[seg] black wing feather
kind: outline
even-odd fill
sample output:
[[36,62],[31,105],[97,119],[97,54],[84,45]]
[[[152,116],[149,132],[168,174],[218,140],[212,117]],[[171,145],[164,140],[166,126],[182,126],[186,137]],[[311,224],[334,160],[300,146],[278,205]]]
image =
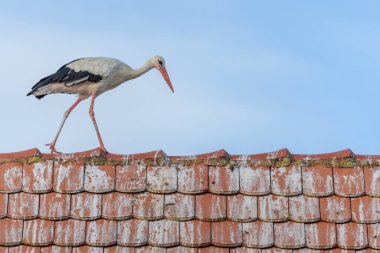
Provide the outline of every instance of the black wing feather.
[[[42,79],[32,87],[32,90],[26,95],[28,96],[32,94],[36,91],[42,87],[47,85],[51,83],[57,83],[62,82],[66,84],[81,80],[82,79],[87,78],[83,81],[93,82],[95,83],[100,81],[103,79],[101,75],[96,75],[87,71],[81,71],[77,72],[74,70],[68,67],[68,65],[76,61],[83,59],[84,58],[80,58],[70,62],[64,65],[60,68],[59,68],[57,72]],[[40,95],[42,96],[37,96],[38,100],[46,95]]]

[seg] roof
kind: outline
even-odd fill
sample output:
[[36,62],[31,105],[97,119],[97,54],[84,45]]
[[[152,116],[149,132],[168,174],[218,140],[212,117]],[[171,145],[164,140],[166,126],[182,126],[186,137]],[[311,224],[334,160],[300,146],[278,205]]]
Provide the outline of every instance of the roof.
[[19,152],[0,154],[0,229],[0,252],[14,253],[19,252],[73,252],[117,253],[136,252],[200,252],[230,252],[234,253],[271,252],[318,252],[323,249],[339,253],[343,250],[380,249],[380,156],[355,155],[350,149],[333,153],[308,155],[292,154],[286,149],[268,153],[241,156],[228,154],[225,150],[194,156],[168,156],[162,151],[130,155],[105,155],[98,150],[55,156],[41,153],[36,149]]

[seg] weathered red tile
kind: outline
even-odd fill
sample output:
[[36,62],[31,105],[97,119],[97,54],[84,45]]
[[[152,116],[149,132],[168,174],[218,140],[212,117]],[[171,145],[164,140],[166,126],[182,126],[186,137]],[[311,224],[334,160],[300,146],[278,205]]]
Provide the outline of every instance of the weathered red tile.
[[212,239],[212,244],[216,246],[227,247],[234,247],[241,246],[243,242],[242,235],[242,224],[238,222],[230,221],[223,221],[219,222],[213,222],[211,223]]
[[292,253],[292,250],[278,248],[276,247],[272,247],[270,248],[262,249],[262,251],[260,252],[265,253]]
[[347,197],[355,197],[363,195],[365,191],[364,186],[364,176],[362,167],[357,167],[353,168],[333,168],[334,178],[334,182],[335,194],[340,196]]
[[240,192],[249,195],[265,195],[270,193],[270,167],[256,166],[250,165],[252,166],[243,166],[239,167],[240,173]]
[[160,247],[146,246],[141,247],[135,248],[135,253],[167,253],[166,250],[166,248]]
[[8,251],[9,247],[4,247],[0,246],[0,253],[8,253]]
[[81,220],[67,219],[69,220],[59,221],[55,223],[54,236],[54,243],[55,245],[64,246],[79,246],[85,244],[86,222]]
[[116,246],[108,247],[104,248],[104,253],[134,253],[134,248],[132,247],[127,247],[119,246],[120,245]]
[[330,249],[336,246],[336,230],[335,225],[334,223],[322,222],[315,222],[317,223],[305,224],[306,232],[306,243],[307,247],[314,249]]
[[196,204],[195,217],[200,220],[207,221],[220,221],[226,219],[226,196],[211,194],[212,193],[208,193],[204,194],[198,195],[196,197]]
[[147,169],[147,187],[148,191],[156,193],[171,193],[176,191],[177,189],[177,168],[174,166],[170,166],[158,167],[148,166]]
[[120,166],[116,166],[116,178],[115,189],[120,192],[133,193],[141,192],[146,190],[147,179],[146,166],[144,165],[129,164],[129,165]]
[[174,193],[176,194],[171,194],[165,195],[165,203],[164,207],[165,217],[168,219],[182,221],[189,220],[194,218],[195,208],[195,196],[193,195],[184,194],[178,193]]
[[239,247],[235,248],[232,248],[230,249],[230,253],[261,253],[261,249],[250,248],[244,247]]
[[274,240],[273,223],[260,221],[254,221],[256,222],[243,223],[243,244],[248,247],[266,248],[274,245]]
[[0,193],[0,218],[6,217],[7,216],[8,202],[8,194],[2,193]]
[[239,188],[239,180],[240,180],[238,167],[234,167],[229,165],[229,166],[218,167],[212,166],[209,167],[209,191],[216,194],[231,194],[238,193],[240,189]]
[[301,248],[305,246],[305,235],[304,224],[302,223],[298,223],[290,221],[289,222],[279,223],[274,223],[275,244],[277,247],[284,248],[294,249]]
[[351,200],[352,220],[355,221],[359,223],[375,223],[380,222],[380,198],[373,197],[369,196],[363,196],[361,197],[355,198],[351,198]]
[[368,227],[368,238],[369,246],[375,249],[380,249],[380,223],[376,223],[376,224],[367,225]]
[[107,220],[103,219],[99,219],[99,220],[92,221],[88,221],[86,225],[86,244],[92,246],[110,246],[116,244],[117,225],[117,221]]
[[53,243],[54,233],[54,223],[55,222],[46,220],[38,219],[34,219],[36,220],[32,220],[24,221],[23,232],[23,243],[28,245],[39,246],[45,246],[50,245]]
[[362,250],[358,250],[355,252],[360,253],[376,253],[379,251],[377,249],[373,249],[367,248]]
[[57,246],[53,245],[53,246],[42,247],[41,249],[41,253],[72,253],[72,248],[70,247],[65,247]]
[[303,194],[310,196],[327,196],[332,195],[334,191],[332,171],[332,168],[327,166],[317,165],[318,166],[304,167],[302,169],[302,174]]
[[192,248],[186,247],[179,246],[175,247],[172,247],[167,249],[167,253],[197,253],[198,251],[198,249],[196,248]]
[[307,248],[301,248],[303,249],[299,249],[293,250],[293,253],[323,253],[323,250],[319,250]]
[[72,253],[104,253],[103,251],[103,247],[96,247],[85,245],[84,246],[76,247],[74,247]]
[[76,219],[89,220],[93,220],[101,217],[101,203],[102,195],[100,194],[96,194],[84,192],[80,193],[79,193],[71,195],[71,217],[75,218]]
[[15,219],[32,219],[38,217],[39,207],[39,195],[37,194],[33,194],[21,192],[19,193],[9,194],[8,212],[8,216]]
[[119,246],[115,246],[104,248],[104,253],[134,253],[134,248],[132,247],[125,247],[121,246],[117,245]]
[[207,246],[211,244],[211,227],[210,222],[206,222],[197,220],[190,220],[192,221],[181,222],[180,225],[180,241],[181,245],[189,247],[202,247]]
[[54,174],[53,187],[54,191],[61,193],[75,193],[83,191],[84,183],[84,164],[77,162],[71,162],[67,163],[55,163],[54,168]]
[[164,196],[161,194],[157,194],[146,192],[144,193],[134,194],[133,207],[133,216],[136,218],[142,219],[153,220],[160,219],[164,217]]
[[364,169],[365,188],[366,194],[372,196],[376,197],[380,197],[380,168],[379,166],[371,168],[365,167],[364,167],[363,171]]
[[9,162],[10,163],[6,163],[0,164],[0,192],[3,193],[13,193],[21,191],[22,173],[22,165],[21,163]]
[[53,161],[47,161],[45,162],[38,162],[31,164],[24,164],[23,168],[23,172],[22,187],[23,191],[33,193],[41,193],[48,192],[52,190],[53,175]]
[[319,203],[319,199],[315,197],[311,197],[303,195],[293,197],[289,197],[289,211],[290,219],[294,221],[301,222],[314,222],[320,220]]
[[129,220],[119,221],[118,224],[117,244],[124,246],[136,247],[146,245],[148,242],[148,221],[146,220],[131,219]]
[[5,246],[13,246],[21,244],[22,239],[23,225],[23,221],[21,220],[17,220],[6,218],[2,219],[0,219],[0,245]]
[[200,248],[198,249],[198,253],[229,253],[229,248],[226,248],[211,246],[207,247]]
[[52,192],[51,193],[41,194],[40,197],[39,214],[40,218],[52,220],[60,220],[68,218],[70,215],[70,195],[68,194],[63,194]]
[[185,166],[179,165],[178,170],[178,192],[189,194],[197,194],[209,191],[208,190],[208,166],[201,164],[195,164],[190,166]]
[[112,193],[103,194],[102,199],[102,217],[108,219],[113,219],[118,220],[127,219],[132,217],[132,203],[133,195],[131,194],[115,192],[110,192]]
[[337,226],[337,243],[338,247],[346,249],[362,249],[368,246],[367,229],[367,225],[363,224],[359,224],[354,222],[348,222],[350,223],[339,224],[335,225]]
[[179,223],[178,221],[174,221],[168,220],[162,219],[164,220],[154,221],[150,221],[149,224],[149,245],[153,246],[164,247],[168,247],[175,246],[179,244]]
[[320,198],[320,204],[321,220],[323,221],[337,223],[342,223],[351,220],[351,216],[350,199],[334,195],[333,196]]
[[235,221],[239,221],[246,222],[253,221],[257,219],[257,197],[255,196],[249,196],[241,194],[236,194],[238,195],[227,196],[227,219]]
[[279,195],[288,196],[293,196],[298,195],[302,193],[301,172],[301,167],[297,166],[291,166],[287,167],[271,167],[271,171],[272,193]]
[[90,165],[86,165],[85,170],[84,189],[89,192],[97,193],[101,193],[113,191],[115,187],[115,166],[107,165],[102,166]]
[[289,215],[288,210],[288,197],[272,195],[265,195],[267,196],[262,196],[258,197],[259,206],[258,211],[258,215],[260,220],[267,221],[275,221],[277,222],[284,221],[288,220]]
[[19,246],[9,248],[9,252],[7,253],[40,253],[40,247],[33,246],[21,245]]

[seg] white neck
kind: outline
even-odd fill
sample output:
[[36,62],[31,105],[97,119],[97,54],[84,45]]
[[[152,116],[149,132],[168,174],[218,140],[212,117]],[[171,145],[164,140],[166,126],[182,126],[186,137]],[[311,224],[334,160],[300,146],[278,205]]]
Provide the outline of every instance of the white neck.
[[138,77],[144,74],[150,70],[154,67],[150,60],[149,60],[142,66],[140,68],[134,69],[129,73],[129,79],[133,79]]

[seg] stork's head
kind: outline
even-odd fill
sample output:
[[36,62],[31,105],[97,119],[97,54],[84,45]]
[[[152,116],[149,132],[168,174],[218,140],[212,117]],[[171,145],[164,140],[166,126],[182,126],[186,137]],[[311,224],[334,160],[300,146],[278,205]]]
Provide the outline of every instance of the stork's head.
[[165,67],[165,61],[163,57],[159,56],[154,56],[151,58],[151,62],[153,66],[153,67],[159,70],[166,81],[169,87],[172,91],[174,94],[174,89],[172,85],[169,77]]

